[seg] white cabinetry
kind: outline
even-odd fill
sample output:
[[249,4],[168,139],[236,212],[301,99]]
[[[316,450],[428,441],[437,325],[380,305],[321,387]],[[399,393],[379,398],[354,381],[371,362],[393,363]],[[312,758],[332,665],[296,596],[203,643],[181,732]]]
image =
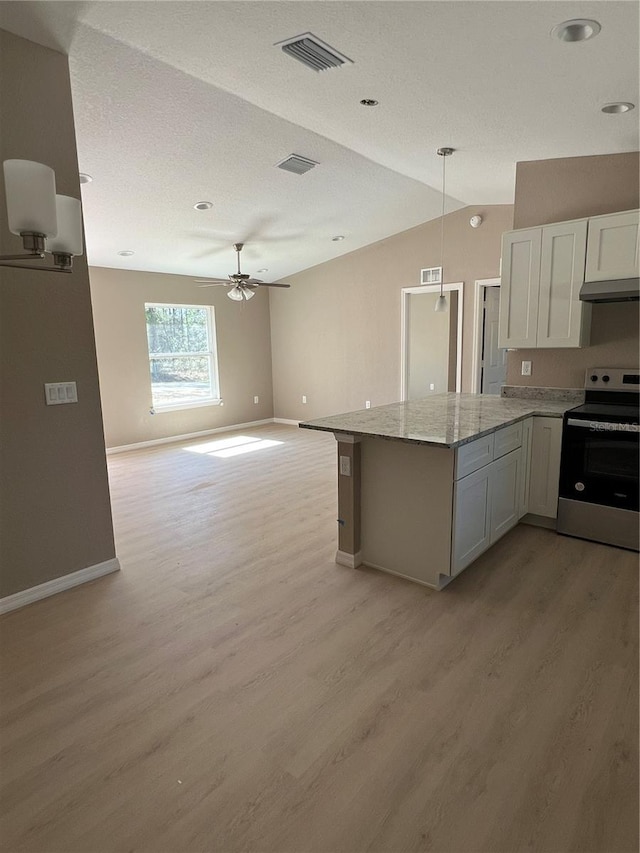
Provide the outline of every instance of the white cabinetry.
[[535,417],[533,424],[531,455],[531,465],[528,512],[537,515],[553,518],[557,517],[562,428],[562,419],[550,417]]
[[[454,516],[452,534],[451,574],[455,575],[467,566],[518,522],[521,497],[522,452],[520,446],[522,438],[522,424],[519,423],[496,431],[494,442],[494,460],[456,481],[454,492]],[[473,442],[469,445],[463,445],[458,452],[464,458]],[[459,459],[457,469],[461,468]]]
[[520,485],[519,512],[518,514],[520,519],[528,512],[531,463],[531,448],[533,425],[533,418],[527,418],[522,424],[522,442],[521,455],[522,459]]
[[529,229],[503,234],[499,342],[500,347],[530,348],[543,347],[578,347],[588,344],[591,310],[590,306],[580,301],[579,293],[584,277],[587,231],[587,219]]
[[540,228],[505,233],[503,237],[502,246],[502,264],[500,293],[499,346],[529,348],[537,346],[538,306],[539,294],[540,261],[542,233]]
[[490,519],[491,498],[490,493],[490,473],[491,465],[487,465],[458,481],[455,486],[454,507],[453,546],[451,574],[456,574],[467,566],[489,547],[491,534]]
[[543,348],[580,347],[588,344],[591,318],[591,304],[580,301],[579,295],[584,279],[585,258],[587,239],[587,220],[579,220],[543,227],[542,234],[537,341],[536,347]]
[[598,281],[630,278],[639,276],[639,214],[637,210],[590,218],[589,223],[585,279],[587,281]]
[[490,543],[492,544],[517,524],[519,507],[521,470],[521,450],[515,450],[490,464],[490,488],[491,502],[490,525]]

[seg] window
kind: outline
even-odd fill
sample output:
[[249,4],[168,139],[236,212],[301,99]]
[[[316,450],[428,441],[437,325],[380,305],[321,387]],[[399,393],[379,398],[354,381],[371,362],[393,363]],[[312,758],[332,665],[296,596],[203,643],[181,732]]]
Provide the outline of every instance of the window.
[[175,305],[168,304],[145,304],[146,322],[153,407],[160,409],[178,409],[201,405],[209,405],[219,402],[219,390],[213,309],[209,306]]

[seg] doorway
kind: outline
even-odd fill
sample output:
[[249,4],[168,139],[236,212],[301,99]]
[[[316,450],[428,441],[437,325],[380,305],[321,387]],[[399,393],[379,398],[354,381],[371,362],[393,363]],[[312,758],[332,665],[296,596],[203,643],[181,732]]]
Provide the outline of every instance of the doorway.
[[402,317],[401,342],[401,400],[419,399],[433,394],[461,390],[462,320],[463,303],[462,294],[462,283],[444,285],[448,303],[448,312],[435,312],[435,304],[440,292],[440,285],[429,285],[402,289],[401,313]]
[[500,395],[502,386],[506,380],[506,362],[507,350],[498,346],[500,288],[500,279],[487,279],[475,281],[474,318],[474,333],[472,375],[472,393],[492,395]]

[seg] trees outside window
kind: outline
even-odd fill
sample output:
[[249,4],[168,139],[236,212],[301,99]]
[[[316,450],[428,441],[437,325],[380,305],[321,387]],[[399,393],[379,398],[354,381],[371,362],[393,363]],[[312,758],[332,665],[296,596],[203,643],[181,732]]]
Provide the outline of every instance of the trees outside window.
[[150,303],[145,305],[146,322],[153,407],[159,409],[176,408],[215,403],[220,399],[215,338],[214,307]]

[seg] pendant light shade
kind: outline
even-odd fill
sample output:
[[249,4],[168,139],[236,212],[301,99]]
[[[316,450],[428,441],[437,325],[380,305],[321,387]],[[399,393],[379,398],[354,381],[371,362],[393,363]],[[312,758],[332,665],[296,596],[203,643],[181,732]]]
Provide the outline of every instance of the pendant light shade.
[[11,159],[4,161],[5,188],[9,229],[13,234],[35,233],[49,237],[55,237],[58,231],[56,204],[55,172],[46,165],[27,160]]
[[238,302],[243,301],[243,294],[241,289],[237,285],[227,292],[227,296],[232,300]]
[[446,189],[446,158],[452,154],[454,149],[447,147],[437,148],[437,154],[443,158],[442,185],[441,233],[440,264],[441,273],[440,282],[440,293],[435,305],[435,311],[439,313],[448,311],[448,303],[444,291],[444,223],[445,211]]
[[77,256],[83,254],[81,205],[79,200],[72,197],[61,195],[55,195],[58,227],[57,236],[50,238],[46,241],[46,250],[50,252]]

